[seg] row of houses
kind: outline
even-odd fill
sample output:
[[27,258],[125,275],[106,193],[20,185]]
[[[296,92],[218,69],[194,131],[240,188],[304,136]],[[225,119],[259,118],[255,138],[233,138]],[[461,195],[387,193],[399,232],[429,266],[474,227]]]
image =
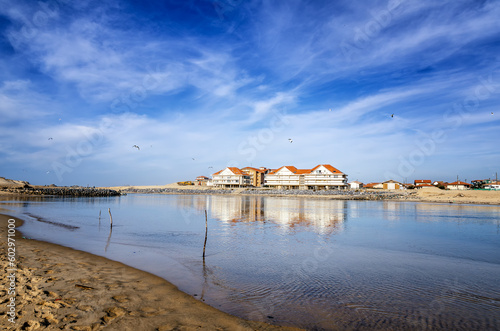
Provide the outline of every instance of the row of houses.
[[437,187],[452,190],[464,190],[472,188],[500,189],[499,182],[490,180],[476,180],[469,183],[457,180],[458,181],[450,183],[442,181],[434,181],[422,179],[415,180],[413,184],[407,183],[403,183],[393,180],[364,184],[358,181],[347,182],[347,175],[336,168],[328,164],[320,164],[313,168],[309,169],[299,169],[293,166],[283,166],[277,169],[271,169],[264,167],[257,168],[251,167],[240,168],[234,167],[227,167],[213,174],[211,179],[204,176],[199,176],[196,181],[200,185],[208,185],[223,188],[248,187],[265,187],[281,189],[359,189],[363,188],[368,189],[380,189],[393,190],[413,188],[419,189],[425,187]]
[[473,188],[480,189],[496,189],[500,182],[488,180],[483,180],[471,181],[470,185],[469,183],[457,180],[457,181],[450,183],[443,181],[419,180],[415,180],[413,184],[407,183],[402,183],[392,180],[380,183],[373,183],[363,184],[358,182],[357,187],[358,188],[362,187],[366,188],[381,189],[400,189],[411,188],[420,189],[426,187],[436,187],[444,189],[453,190],[465,190]]
[[245,167],[246,168],[228,167],[213,174],[212,179],[209,185],[226,188],[243,187],[267,187],[281,189],[343,189],[348,188],[347,175],[336,168],[328,164],[322,164],[310,169],[299,169],[293,166],[283,166],[277,169]]

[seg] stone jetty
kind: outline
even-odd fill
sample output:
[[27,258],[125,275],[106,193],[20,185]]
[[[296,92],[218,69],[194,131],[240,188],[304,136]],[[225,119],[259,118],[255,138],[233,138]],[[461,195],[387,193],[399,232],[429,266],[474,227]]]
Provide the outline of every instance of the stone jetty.
[[356,190],[304,190],[292,189],[288,190],[259,188],[213,189],[205,189],[201,190],[193,189],[161,188],[127,188],[122,192],[131,193],[154,194],[181,194],[188,195],[192,194],[221,195],[252,195],[275,196],[295,196],[328,197],[334,197],[335,199],[352,200],[384,200],[401,199],[405,200],[413,195],[405,191],[382,191],[378,192],[374,191]]
[[98,188],[82,187],[34,187],[27,185],[22,186],[24,187],[10,188],[6,188],[0,189],[1,191],[13,193],[17,194],[40,195],[68,196],[77,197],[98,197],[117,196],[121,195],[121,192],[115,190]]

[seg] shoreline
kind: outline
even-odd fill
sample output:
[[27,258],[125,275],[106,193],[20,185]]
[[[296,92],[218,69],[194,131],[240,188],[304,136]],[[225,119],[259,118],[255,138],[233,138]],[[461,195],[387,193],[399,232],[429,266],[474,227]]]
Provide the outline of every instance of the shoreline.
[[[7,300],[0,306],[1,326],[15,330],[36,330],[40,328],[71,330],[195,330],[301,330],[293,327],[278,326],[256,321],[249,321],[230,315],[208,305],[181,291],[174,285],[162,278],[119,262],[85,252],[47,242],[24,238],[19,228],[24,223],[20,218],[8,216],[2,211],[0,215],[0,236],[7,239],[8,219],[15,219],[15,245],[16,253],[15,268],[15,305],[16,319],[14,324],[8,321],[7,308]],[[0,249],[2,266],[5,271],[0,278],[3,286],[0,292],[7,298],[11,297],[8,292],[10,281],[8,277],[7,240],[3,240]]]
[[[443,190],[436,188],[423,188],[416,190],[396,190],[364,189],[357,191],[352,191],[338,192],[342,194],[326,194],[321,191],[299,191],[289,190],[284,193],[269,189],[255,189],[238,188],[233,190],[229,189],[216,189],[208,187],[186,187],[170,184],[162,186],[137,186],[105,187],[108,189],[118,190],[127,194],[158,194],[173,195],[177,194],[188,195],[215,195],[238,196],[258,196],[281,197],[293,197],[321,199],[346,200],[369,201],[390,201],[411,202],[434,203],[469,204],[500,205],[500,191],[464,190]],[[306,192],[308,194],[300,194]]]

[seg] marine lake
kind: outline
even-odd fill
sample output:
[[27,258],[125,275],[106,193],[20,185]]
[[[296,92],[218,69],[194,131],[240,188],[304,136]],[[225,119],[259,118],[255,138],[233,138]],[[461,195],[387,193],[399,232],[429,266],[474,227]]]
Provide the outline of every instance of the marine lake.
[[[26,237],[55,243],[109,258],[163,277],[187,293],[219,309],[243,318],[318,330],[424,329],[457,330],[500,330],[500,206],[383,201],[343,201],[320,198],[254,196],[130,194],[126,196],[105,198],[17,197],[2,197],[0,205],[7,213],[24,219],[25,223],[20,229]],[[205,260],[202,256],[205,235],[205,209],[208,214],[208,234]],[[113,215],[113,226],[110,230],[108,207]]]

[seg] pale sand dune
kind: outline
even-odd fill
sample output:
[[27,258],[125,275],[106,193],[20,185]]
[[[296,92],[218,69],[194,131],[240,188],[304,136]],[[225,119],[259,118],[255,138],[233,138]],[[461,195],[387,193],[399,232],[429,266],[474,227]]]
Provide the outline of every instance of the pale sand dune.
[[[15,243],[17,258],[16,306],[17,318],[14,325],[7,320],[8,281],[6,271],[0,275],[1,284],[0,329],[15,330],[132,330],[136,331],[143,330],[297,330],[297,329],[273,326],[264,323],[243,320],[217,310],[178,290],[175,286],[160,278],[150,274],[104,258],[57,245],[18,237]],[[0,250],[2,270],[7,268],[7,245],[6,241],[7,221],[10,217],[0,215],[0,232],[2,237]],[[20,227],[21,221],[16,219],[16,225]]]
[[9,188],[22,187],[26,184],[28,184],[28,182],[16,180],[7,179],[3,177],[0,177],[0,188],[6,187]]
[[424,188],[417,190],[417,195],[418,201],[429,202],[443,202],[462,203],[485,204],[500,204],[500,191],[491,191],[469,190],[443,190],[431,187],[429,188]]

